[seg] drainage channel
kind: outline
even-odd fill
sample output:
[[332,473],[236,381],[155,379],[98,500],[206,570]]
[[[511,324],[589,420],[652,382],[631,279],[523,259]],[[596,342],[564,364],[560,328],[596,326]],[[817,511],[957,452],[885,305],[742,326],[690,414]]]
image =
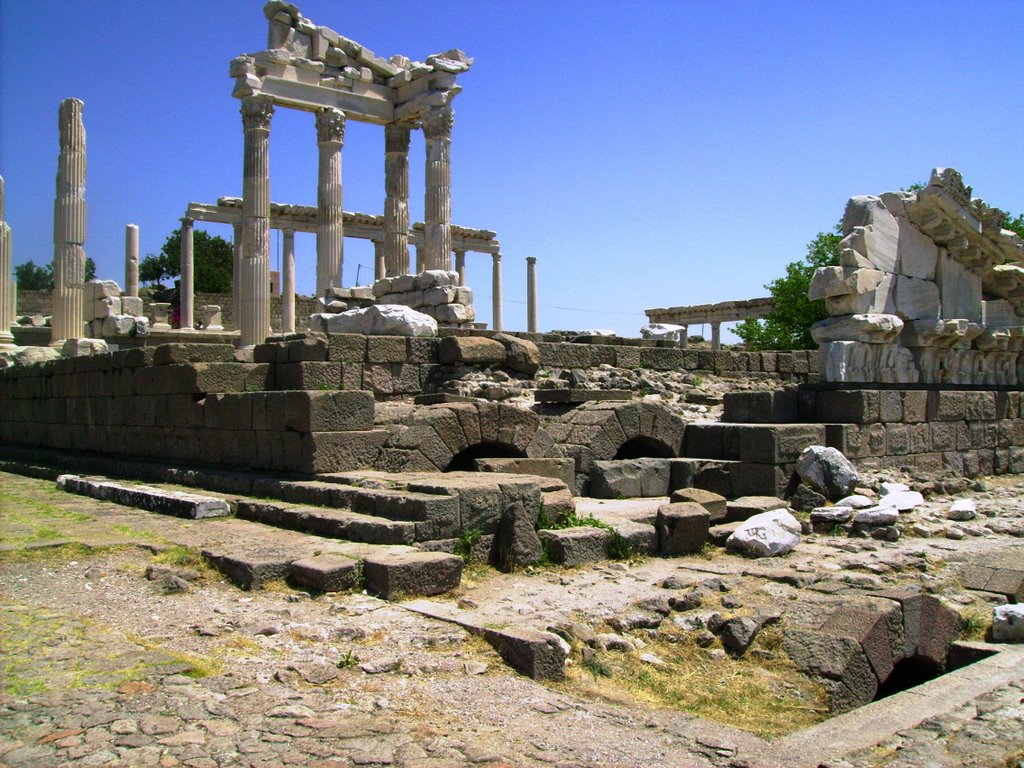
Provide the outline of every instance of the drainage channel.
[[767,745],[765,758],[789,766],[815,766],[859,750],[870,748],[904,731],[909,731],[927,720],[949,714],[978,698],[1003,687],[1024,684],[1024,647],[999,646],[982,643],[962,643],[951,646],[951,656],[962,660],[977,659],[972,662],[913,687],[888,695],[862,707],[833,717],[821,723],[783,737]]

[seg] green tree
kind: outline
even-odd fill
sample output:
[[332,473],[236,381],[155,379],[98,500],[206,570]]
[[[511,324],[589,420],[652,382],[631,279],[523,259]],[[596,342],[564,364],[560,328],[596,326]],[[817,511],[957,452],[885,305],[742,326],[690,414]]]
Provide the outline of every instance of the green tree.
[[[194,289],[199,292],[230,293],[232,288],[233,262],[233,245],[220,237],[198,229],[193,231]],[[155,285],[170,281],[180,276],[180,255],[181,231],[179,227],[168,236],[158,255],[148,254],[139,264],[139,277],[142,282]]]
[[[52,290],[54,286],[53,269],[52,262],[42,266],[38,266],[31,260],[15,267],[15,279],[20,290]],[[85,281],[96,279],[96,265],[91,257],[87,257],[85,263]]]
[[735,332],[753,350],[786,349],[814,349],[816,345],[810,334],[810,326],[828,316],[824,300],[809,301],[808,292],[815,270],[825,266],[835,266],[839,264],[839,244],[842,238],[838,226],[831,232],[820,232],[808,246],[808,252],[802,261],[792,262],[786,266],[786,275],[766,285],[775,301],[774,309],[760,319],[748,318],[736,326]]
[[1018,214],[1015,218],[1011,214],[1007,214],[1003,227],[1017,233],[1020,237],[1024,238],[1024,214]]

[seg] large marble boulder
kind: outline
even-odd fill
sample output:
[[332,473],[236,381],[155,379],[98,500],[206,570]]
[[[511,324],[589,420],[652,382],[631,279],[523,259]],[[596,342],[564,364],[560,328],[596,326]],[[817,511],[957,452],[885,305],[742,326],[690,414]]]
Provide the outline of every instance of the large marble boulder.
[[327,316],[327,333],[355,333],[369,335],[390,335],[395,336],[428,337],[437,335],[437,322],[429,316],[402,305],[375,305],[367,308],[350,310],[334,315]]
[[801,525],[787,509],[777,509],[752,516],[742,523],[727,539],[726,546],[730,550],[754,557],[769,557],[781,555],[792,551],[800,541]]
[[801,454],[796,465],[796,472],[803,481],[830,500],[836,501],[852,493],[858,481],[857,471],[845,456],[837,449],[818,445],[813,445],[805,449]]

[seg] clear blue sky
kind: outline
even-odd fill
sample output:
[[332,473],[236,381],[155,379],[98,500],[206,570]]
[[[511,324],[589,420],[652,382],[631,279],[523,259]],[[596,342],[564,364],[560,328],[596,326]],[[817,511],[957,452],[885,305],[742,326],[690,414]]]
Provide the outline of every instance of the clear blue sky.
[[[822,230],[835,225],[849,195],[878,193],[926,180],[932,166],[954,166],[989,204],[1023,212],[1024,102],[1020,97],[1024,2],[804,2],[340,2],[299,1],[302,13],[387,57],[397,52],[416,59],[457,46],[477,60],[472,70],[461,77],[452,146],[454,223],[496,230],[503,247],[506,328],[525,329],[525,256],[537,256],[541,328],[605,328],[636,336],[645,308],[755,297]],[[58,148],[57,107],[63,97],[83,98],[88,145],[88,254],[97,262],[99,276],[123,281],[124,224],[140,224],[142,254],[157,252],[189,202],[241,193],[242,130],[227,63],[236,55],[266,48],[266,25],[260,0],[203,2],[0,0],[0,172],[6,180],[6,217],[13,230],[14,263],[52,259],[52,205]],[[278,109],[271,132],[271,197],[275,202],[316,203],[316,144],[312,115]],[[345,209],[383,212],[383,129],[349,122],[344,153]],[[470,254],[467,265],[480,319],[490,321],[490,257]],[[347,240],[344,283],[373,275],[369,244]],[[315,240],[311,234],[296,237],[299,291],[313,291]],[[410,178],[412,216],[422,220],[423,137],[414,135]],[[231,238],[230,227],[210,225],[210,231]]]

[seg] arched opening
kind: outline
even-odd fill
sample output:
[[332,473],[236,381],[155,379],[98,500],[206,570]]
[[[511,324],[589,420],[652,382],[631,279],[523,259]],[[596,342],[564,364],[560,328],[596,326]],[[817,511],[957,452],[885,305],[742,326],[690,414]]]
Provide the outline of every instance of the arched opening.
[[510,445],[496,442],[482,442],[470,446],[456,454],[449,463],[444,471],[475,471],[474,460],[482,458],[525,458],[526,454],[520,450]]
[[644,436],[637,436],[622,444],[614,457],[615,460],[646,458],[673,458],[675,455],[671,448],[661,441],[656,439]]
[[943,673],[940,666],[933,660],[923,656],[914,656],[898,662],[886,680],[879,685],[875,697],[876,701],[909,689],[934,679]]

